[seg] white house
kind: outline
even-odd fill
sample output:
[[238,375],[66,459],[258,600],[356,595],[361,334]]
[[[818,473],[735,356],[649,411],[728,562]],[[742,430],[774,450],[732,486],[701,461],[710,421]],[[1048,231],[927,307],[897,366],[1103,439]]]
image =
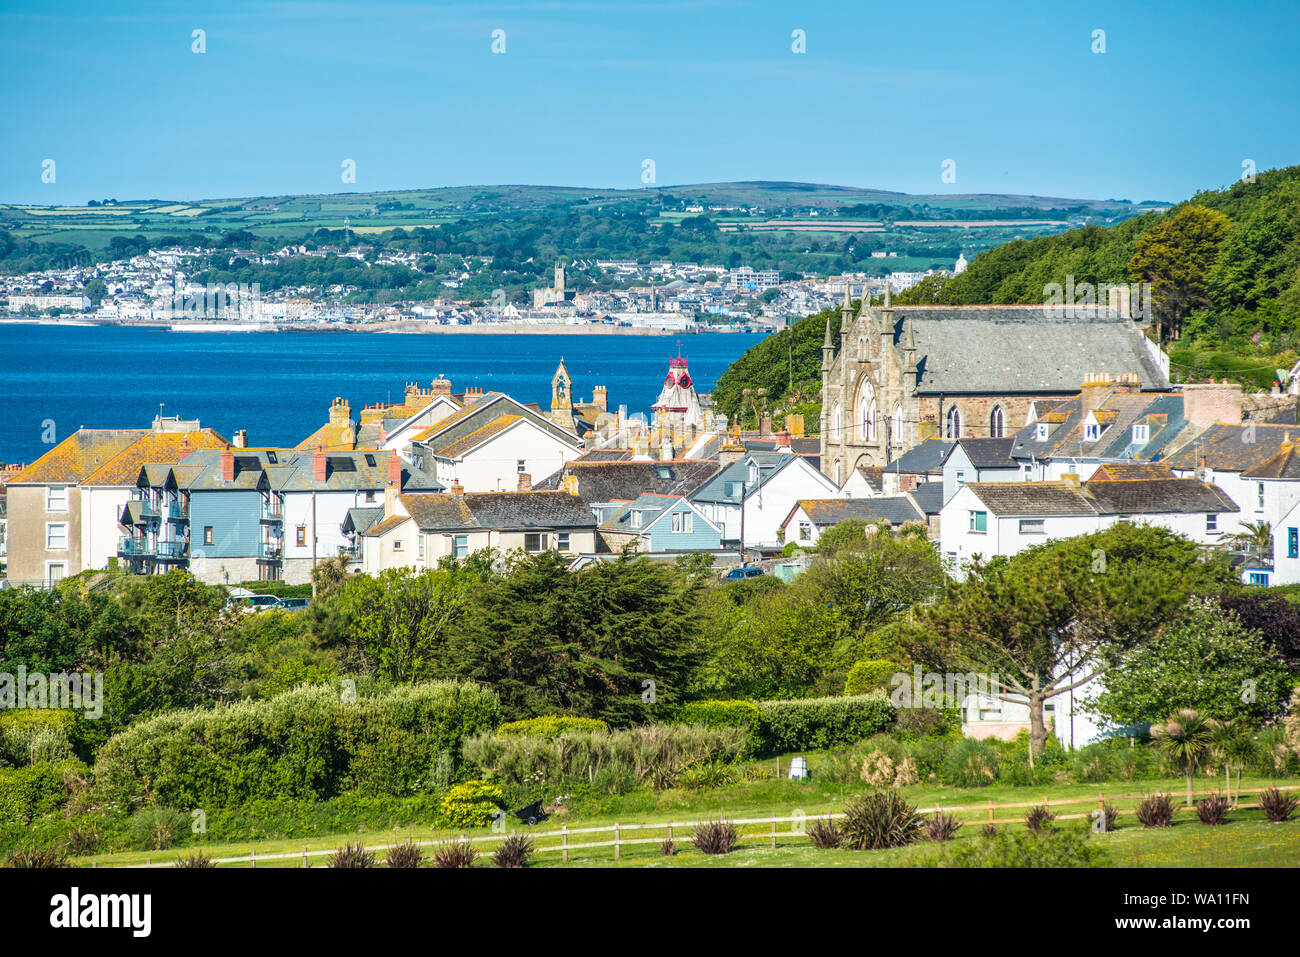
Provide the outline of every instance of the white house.
[[1011,482],[1023,480],[1020,465],[1009,456],[1015,440],[1011,437],[992,438],[960,438],[953,443],[942,463],[943,485],[943,498],[945,502],[963,485],[973,482]]
[[797,502],[803,499],[837,498],[839,490],[836,485],[801,456],[787,452],[749,453],[739,460],[724,466],[689,497],[712,523],[722,528],[724,542],[741,542],[746,546],[775,548],[780,546],[779,530]]
[[857,520],[872,524],[883,520],[896,527],[908,522],[925,524],[926,516],[908,494],[894,496],[878,496],[862,499],[810,499],[798,501],[782,522],[783,541],[810,548],[816,545],[826,530],[844,521]]
[[1160,526],[1204,545],[1218,544],[1223,527],[1235,518],[1238,508],[1219,487],[1191,479],[1177,478],[1079,481],[1069,477],[1059,482],[971,483],[958,490],[940,512],[940,548],[956,575],[976,557],[1011,556],[1046,540],[1067,538],[1102,530],[1122,521]]
[[1273,545],[1270,568],[1267,563],[1248,564],[1242,577],[1247,584],[1276,585],[1300,583],[1300,457],[1291,441],[1284,441],[1278,453],[1266,461],[1241,473],[1242,483],[1252,483],[1255,505],[1263,504],[1259,521],[1267,522],[1272,532]]
[[458,483],[464,490],[473,492],[514,491],[521,488],[521,477],[549,476],[584,452],[581,440],[546,417],[501,393],[466,407],[413,436],[408,456],[417,467],[431,473],[448,486]]

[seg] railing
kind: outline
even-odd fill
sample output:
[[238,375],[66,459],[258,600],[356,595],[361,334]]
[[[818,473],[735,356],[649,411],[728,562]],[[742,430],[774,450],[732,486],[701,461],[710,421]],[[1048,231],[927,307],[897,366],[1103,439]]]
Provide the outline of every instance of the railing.
[[156,550],[157,558],[166,560],[182,560],[187,557],[188,543],[184,541],[166,541],[157,543]]
[[189,507],[187,503],[178,502],[174,502],[168,505],[167,513],[169,520],[188,521],[189,517]]
[[154,554],[155,546],[146,539],[131,537],[124,537],[119,539],[117,554],[123,556],[148,556]]
[[267,522],[281,522],[283,518],[283,509],[281,505],[277,504],[270,504],[264,502],[261,511],[261,520]]
[[280,558],[282,554],[283,548],[282,544],[278,542],[262,542],[258,544],[257,556],[260,558],[276,560]]
[[[556,830],[524,830],[534,842],[533,854],[560,853],[562,863],[568,863],[570,852],[612,847],[613,860],[620,860],[622,848],[637,845],[660,844],[666,839],[690,839],[690,832],[707,820],[635,823],[571,828],[566,825]],[[767,843],[772,848],[777,848],[778,838],[802,840],[807,838],[807,827],[818,820],[843,819],[846,815],[839,811],[797,812],[788,815],[725,819],[739,829],[741,841]],[[1024,824],[1024,817],[995,817],[995,811],[1026,809],[1038,806],[1089,805],[1094,801],[1089,796],[1061,799],[994,804],[946,805],[916,809],[922,814],[976,812],[987,816],[981,821],[968,821],[964,823]],[[311,867],[307,859],[333,856],[337,849],[306,849],[299,852],[276,853],[211,859],[213,864],[248,864],[254,868],[258,862],[301,860],[301,867]],[[439,846],[456,840],[472,845],[499,842],[509,836],[506,831],[482,835],[437,838],[411,842],[420,847]],[[1139,801],[1152,795],[1107,795],[1098,792],[1095,809],[1114,801]],[[1060,821],[1098,818],[1096,809],[1077,813],[1057,814],[1054,819]],[[612,839],[571,842],[571,836],[611,835]],[[129,869],[171,865],[171,859],[155,866],[151,859],[144,864],[119,865]],[[367,850],[381,852],[400,845],[392,844],[365,845]],[[1269,788],[1240,788],[1238,795],[1259,794]],[[1193,791],[1193,796],[1227,794],[1217,789]],[[1116,815],[1136,815],[1136,808],[1115,809]],[[1175,781],[1168,793],[1175,800],[1182,795]],[[1255,808],[1260,805],[1237,803],[1235,809]],[[1175,804],[1175,812],[1193,810],[1189,806]],[[625,837],[626,832],[660,835]]]

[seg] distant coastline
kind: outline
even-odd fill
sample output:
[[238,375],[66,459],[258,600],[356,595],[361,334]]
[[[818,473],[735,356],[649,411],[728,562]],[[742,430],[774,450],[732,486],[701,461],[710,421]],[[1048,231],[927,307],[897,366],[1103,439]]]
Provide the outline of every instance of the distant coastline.
[[[278,324],[274,328],[222,330],[209,320],[189,320],[206,328],[193,330],[195,334],[321,333],[462,334],[480,335],[539,334],[611,336],[674,336],[704,334],[734,333],[741,330],[700,328],[691,330],[620,326],[611,324],[572,324],[519,322],[464,325],[451,325],[419,320],[398,320],[360,324],[321,322],[299,322]],[[162,321],[128,322],[87,318],[23,317],[0,317],[0,324],[143,329],[168,329],[176,323]]]

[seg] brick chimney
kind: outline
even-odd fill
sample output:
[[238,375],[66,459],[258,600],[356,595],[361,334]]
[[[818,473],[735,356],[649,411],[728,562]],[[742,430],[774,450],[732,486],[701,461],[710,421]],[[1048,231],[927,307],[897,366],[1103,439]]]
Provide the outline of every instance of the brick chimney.
[[400,492],[402,489],[402,484],[403,462],[400,456],[395,452],[388,458],[388,484],[395,487]]
[[452,391],[452,382],[448,379],[440,376],[432,381],[429,394],[432,396],[450,396]]
[[247,434],[246,430],[240,429],[235,432],[233,436],[233,447],[242,449],[247,447]]
[[1235,424],[1241,424],[1243,401],[1241,384],[1229,383],[1226,378],[1220,383],[1188,384],[1182,385],[1184,416],[1191,424],[1201,429],[1207,428],[1219,421]]
[[1102,404],[1105,399],[1115,387],[1110,375],[1103,373],[1090,373],[1081,385],[1081,417],[1085,417]]
[[235,476],[235,460],[234,453],[231,447],[227,445],[223,449],[220,455],[220,460],[221,476],[223,481],[233,481]]
[[791,434],[788,428],[786,428],[777,433],[775,437],[775,444],[778,449],[790,449],[791,445]]
[[593,388],[592,403],[602,411],[608,411],[608,405],[607,388],[604,386],[596,386]]
[[530,473],[520,472],[517,479],[517,492],[526,492],[531,491],[532,486]]
[[451,494],[459,497],[464,494],[464,488],[458,479],[453,479],[452,483],[450,487]]
[[772,419],[770,413],[764,412],[760,421],[760,437],[769,437],[773,434],[772,429]]
[[350,406],[342,397],[336,397],[331,404],[329,412],[329,424],[332,426],[346,426],[350,421]]
[[178,462],[187,457],[192,451],[189,441],[189,433],[184,433],[181,438],[178,449]]
[[571,473],[564,477],[562,484],[562,490],[569,494],[576,496],[579,494],[579,482],[577,474]]
[[313,454],[312,462],[313,470],[313,477],[316,482],[325,482],[328,476],[328,466],[327,457],[321,445],[318,444],[316,451]]

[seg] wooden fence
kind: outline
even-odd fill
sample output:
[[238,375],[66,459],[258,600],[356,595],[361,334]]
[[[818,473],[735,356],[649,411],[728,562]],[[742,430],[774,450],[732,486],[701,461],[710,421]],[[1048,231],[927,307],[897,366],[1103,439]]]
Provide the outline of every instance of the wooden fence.
[[[538,830],[523,831],[534,841],[534,854],[559,853],[563,863],[568,863],[571,852],[612,847],[614,861],[620,860],[623,847],[660,843],[676,837],[689,838],[691,831],[707,820],[637,823]],[[806,837],[806,824],[812,821],[845,818],[845,813],[828,811],[807,813],[797,811],[789,815],[726,819],[741,831],[741,839],[766,841],[776,849],[778,836]],[[996,817],[996,811],[1087,804],[1092,798],[1065,798],[1050,801],[1046,797],[1041,801],[963,805],[944,805],[918,809],[919,814],[983,812],[986,816],[979,823],[1002,824],[1023,823],[1023,817]],[[210,859],[215,865],[238,865],[301,860],[301,868],[313,867],[309,859],[332,856],[335,848],[309,850],[305,848],[301,851],[258,855],[255,851],[246,856]],[[420,847],[436,846],[455,841],[486,845],[498,843],[508,835],[505,831],[485,835],[449,837],[411,842]],[[1152,794],[1107,796],[1099,791],[1096,808],[1113,801],[1140,801]],[[1095,811],[1087,811],[1056,815],[1056,820],[1090,819]],[[119,865],[130,869],[172,865],[174,858],[156,865],[151,860],[143,864]],[[570,838],[611,834],[612,839],[574,842]],[[367,851],[384,852],[398,844],[367,845]],[[1223,794],[1218,789],[1193,791],[1193,797]],[[1268,787],[1242,788],[1239,795],[1263,793]],[[659,837],[624,836],[628,831],[637,834],[657,832]],[[1136,808],[1117,809],[1117,815],[1136,814]],[[1236,809],[1257,808],[1259,804],[1235,804]],[[1182,797],[1186,792],[1170,793],[1172,798]],[[1174,809],[1191,810],[1184,804]],[[790,824],[788,831],[779,826]]]

